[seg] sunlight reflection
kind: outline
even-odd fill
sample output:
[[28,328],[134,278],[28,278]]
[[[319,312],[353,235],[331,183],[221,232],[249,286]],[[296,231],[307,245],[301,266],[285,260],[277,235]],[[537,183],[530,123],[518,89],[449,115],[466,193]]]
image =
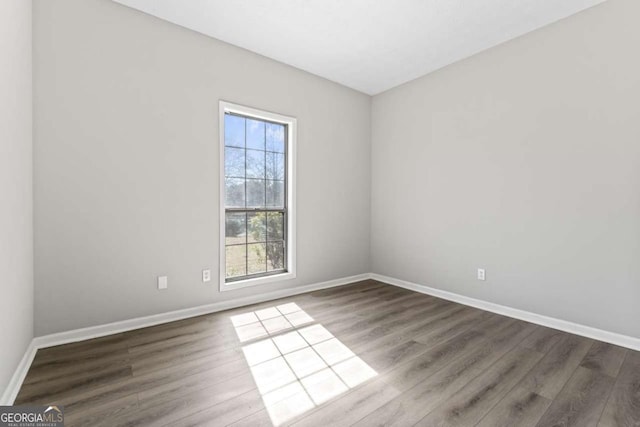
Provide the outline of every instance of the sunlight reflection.
[[246,344],[242,349],[266,408],[273,424],[277,426],[327,401],[376,376],[376,372],[320,324],[310,324],[315,321],[294,302],[233,316],[231,320],[240,341]]

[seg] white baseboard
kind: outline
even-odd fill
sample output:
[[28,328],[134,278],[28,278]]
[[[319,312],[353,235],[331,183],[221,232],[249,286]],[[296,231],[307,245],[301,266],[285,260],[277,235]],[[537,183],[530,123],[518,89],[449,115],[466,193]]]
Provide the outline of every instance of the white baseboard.
[[7,386],[0,400],[0,405],[5,406],[12,405],[15,400],[25,378],[36,354],[37,348],[35,347],[34,340],[31,340],[23,356]]
[[370,274],[367,273],[309,285],[263,293],[257,295],[223,301],[195,307],[121,321],[63,332],[38,337],[34,339],[37,348],[43,348],[105,336],[170,322],[254,304],[318,290],[345,285],[370,278]]
[[394,278],[372,273],[367,273],[314,284],[219,302],[196,307],[90,327],[33,338],[34,349],[43,348],[105,336],[174,321],[295,295],[348,284],[363,280],[372,279],[399,287],[481,309],[487,311],[605,342],[640,351],[640,339],[530,312],[477,299],[446,291]]
[[335,287],[369,279],[371,274],[366,273],[309,285],[269,292],[258,295],[228,300],[196,307],[132,319],[84,328],[36,337],[32,340],[2,397],[1,405],[12,405],[20,389],[37,351],[39,349],[95,338],[184,319],[267,301],[296,295],[313,291]]
[[506,316],[577,335],[609,343],[634,350],[640,351],[640,338],[633,337],[603,330],[571,322],[497,304],[426,286],[394,278],[372,273],[369,278],[378,281],[451,301]]
[[9,405],[13,404],[38,349],[100,337],[188,318],[314,291],[345,285],[359,281],[370,279],[477,308],[532,323],[628,348],[640,352],[640,339],[632,337],[529,312],[493,303],[378,274],[367,273],[304,286],[265,293],[258,295],[234,299],[181,310],[116,322],[37,337],[32,340],[0,400],[0,405]]

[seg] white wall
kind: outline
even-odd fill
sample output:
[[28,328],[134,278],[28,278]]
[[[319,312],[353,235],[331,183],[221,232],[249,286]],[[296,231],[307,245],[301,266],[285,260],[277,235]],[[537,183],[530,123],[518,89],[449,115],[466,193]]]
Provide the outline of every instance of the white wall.
[[0,348],[0,392],[6,387],[33,336],[33,229],[32,204],[32,80],[31,67],[32,61],[31,0],[2,0],[0,4],[0,296],[0,323],[2,334]]
[[[272,290],[319,282],[370,271],[370,155],[370,98],[320,78],[141,13],[107,0],[43,1],[34,4],[35,182],[36,335],[40,335],[210,303]],[[220,99],[298,117],[297,214],[297,280],[220,293],[217,282],[201,283],[202,268],[218,269],[218,103]],[[169,290],[156,290],[156,275],[169,275]]]
[[[377,96],[372,102],[372,262],[375,272],[493,302],[633,336],[640,336],[640,69],[640,25],[640,3],[636,0],[613,0]],[[487,268],[487,282],[475,280],[477,267]]]
[[[34,13],[36,303],[36,335],[111,322],[371,271],[538,313],[633,336],[640,336],[640,108],[640,57],[635,53],[640,45],[640,4],[634,0],[614,0],[371,98],[303,72],[105,0],[36,1]],[[219,294],[216,282],[206,285],[200,282],[201,268],[218,268],[218,140],[217,106],[219,98],[297,117],[299,126],[298,167],[298,280]],[[169,275],[169,290],[156,291],[157,275]],[[487,282],[474,279],[478,266],[487,269]]]

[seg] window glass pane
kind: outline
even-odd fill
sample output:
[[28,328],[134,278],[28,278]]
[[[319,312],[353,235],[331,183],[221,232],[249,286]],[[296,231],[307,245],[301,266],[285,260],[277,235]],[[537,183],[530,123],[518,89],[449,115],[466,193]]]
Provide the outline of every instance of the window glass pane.
[[245,150],[239,148],[225,147],[225,176],[230,177],[240,177],[244,178],[245,174]]
[[257,213],[248,213],[248,234],[247,238],[249,243],[256,242],[266,242],[266,212],[259,212]]
[[247,161],[246,162],[246,176],[249,178],[258,178],[265,179],[265,151],[250,150],[246,150]]
[[267,231],[268,241],[275,241],[284,239],[284,213],[280,212],[268,212],[267,215]]
[[225,235],[226,277],[234,280],[270,272],[287,271],[286,212],[266,212],[266,208],[285,209],[286,199],[285,195],[286,169],[286,150],[287,126],[268,122],[258,119],[230,114],[224,114],[224,128],[225,207],[231,210],[225,213]]
[[265,206],[265,180],[261,179],[247,179],[247,207],[261,207]]
[[272,207],[284,208],[284,181],[276,181],[268,180],[267,183],[267,192],[266,196],[267,202],[267,206]]
[[268,179],[279,180],[284,180],[285,168],[285,162],[283,153],[275,153],[267,152],[266,162],[267,168],[266,173]]
[[246,243],[246,215],[244,212],[240,213],[227,212],[225,222],[225,245],[236,244],[242,244]]
[[262,273],[266,272],[266,244],[262,243],[256,243],[247,245],[248,261],[248,274],[253,274]]
[[265,122],[257,120],[247,119],[247,130],[246,147],[261,150],[265,150]]
[[268,271],[281,270],[285,268],[284,261],[285,259],[284,242],[271,242],[267,243],[267,259],[268,257],[267,267]]
[[229,114],[225,114],[225,146],[245,147],[245,118]]
[[226,277],[235,277],[242,276],[246,275],[246,245],[239,245],[235,246],[226,246]]
[[245,180],[241,178],[225,178],[225,207],[245,207]]
[[267,123],[266,134],[266,149],[269,151],[284,153],[285,144],[284,141],[285,130],[285,126],[277,124]]

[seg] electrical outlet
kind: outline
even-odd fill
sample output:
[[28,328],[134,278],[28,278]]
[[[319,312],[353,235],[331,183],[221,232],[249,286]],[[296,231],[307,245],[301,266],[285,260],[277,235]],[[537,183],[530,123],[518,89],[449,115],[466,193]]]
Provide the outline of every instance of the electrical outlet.
[[480,267],[477,271],[477,279],[483,281],[485,280],[485,269],[480,269]]
[[168,277],[166,276],[159,276],[158,279],[158,288],[159,290],[163,290],[168,288]]
[[202,281],[206,283],[211,281],[211,270],[207,269],[206,269],[202,271]]

